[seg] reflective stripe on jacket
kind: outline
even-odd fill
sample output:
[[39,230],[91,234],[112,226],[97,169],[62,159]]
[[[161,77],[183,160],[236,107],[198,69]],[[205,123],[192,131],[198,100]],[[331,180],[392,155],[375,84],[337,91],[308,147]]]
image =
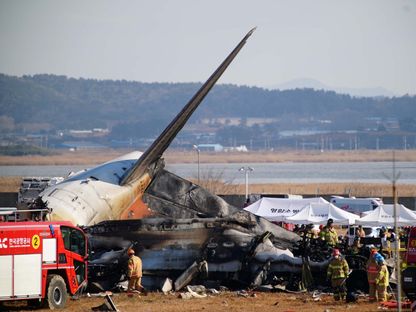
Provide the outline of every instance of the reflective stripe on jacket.
[[366,266],[367,270],[367,274],[368,282],[371,283],[375,283],[375,281],[377,277],[379,269],[378,266],[373,258],[372,254],[369,259]]
[[333,279],[346,278],[348,275],[349,267],[347,261],[343,258],[335,259],[334,257],[330,262],[329,267],[328,265],[327,277]]
[[379,266],[379,268],[377,276],[375,280],[376,285],[379,286],[383,286],[387,287],[389,284],[389,273],[386,265],[382,264],[384,265]]

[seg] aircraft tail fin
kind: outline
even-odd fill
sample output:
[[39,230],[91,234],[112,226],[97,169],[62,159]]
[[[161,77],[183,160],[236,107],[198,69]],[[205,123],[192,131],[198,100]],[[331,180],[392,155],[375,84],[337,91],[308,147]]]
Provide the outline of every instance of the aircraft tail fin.
[[252,28],[245,36],[204,84],[172,121],[152,144],[141,156],[132,168],[124,176],[121,181],[121,185],[129,184],[139,178],[148,170],[149,166],[162,156],[162,155],[198,106],[215,84],[245,44],[248,38],[249,38],[256,28]]

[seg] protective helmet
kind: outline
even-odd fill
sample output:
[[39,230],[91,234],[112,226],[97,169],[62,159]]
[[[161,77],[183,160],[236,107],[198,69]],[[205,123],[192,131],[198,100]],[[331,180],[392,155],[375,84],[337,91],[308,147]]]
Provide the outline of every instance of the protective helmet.
[[127,254],[130,255],[136,254],[135,253],[135,251],[131,248],[130,248],[127,250]]
[[332,225],[334,221],[333,220],[331,217],[329,220],[328,218],[327,225]]
[[332,255],[335,256],[339,256],[340,254],[340,253],[339,249],[333,249],[333,251]]
[[374,255],[374,259],[378,264],[378,262],[382,262],[384,261],[384,257],[379,253],[377,253]]

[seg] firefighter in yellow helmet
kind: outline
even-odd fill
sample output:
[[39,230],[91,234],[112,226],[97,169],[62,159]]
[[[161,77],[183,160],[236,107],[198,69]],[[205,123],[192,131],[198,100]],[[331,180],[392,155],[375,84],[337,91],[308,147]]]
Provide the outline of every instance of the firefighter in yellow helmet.
[[127,276],[129,281],[128,286],[128,291],[133,291],[140,292],[144,291],[144,287],[141,285],[142,271],[142,263],[141,259],[137,256],[135,256],[135,251],[131,248],[129,248],[127,252],[129,257],[127,271]]
[[334,298],[337,302],[339,299],[344,300],[346,296],[346,289],[345,282],[348,276],[349,272],[349,267],[347,262],[341,255],[339,249],[333,249],[333,257],[330,262],[328,267],[327,274],[327,279],[331,281],[331,287],[333,288]]
[[378,301],[387,301],[387,288],[389,284],[389,273],[386,265],[384,260],[381,258],[377,260],[378,269],[377,278],[376,276],[375,282],[377,290]]

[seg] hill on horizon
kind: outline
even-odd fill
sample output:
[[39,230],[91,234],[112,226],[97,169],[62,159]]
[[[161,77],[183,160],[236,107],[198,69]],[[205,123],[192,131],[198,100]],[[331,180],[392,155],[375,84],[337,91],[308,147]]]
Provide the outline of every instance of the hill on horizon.
[[[201,83],[145,83],[141,82],[85,79],[77,79],[54,75],[40,75],[17,77],[0,74],[0,118],[13,126],[36,124],[43,125],[48,129],[73,129],[112,128],[118,125],[135,125],[131,131],[145,131],[150,136],[159,133],[180,110],[200,87]],[[378,118],[382,119],[395,118],[399,120],[416,117],[416,96],[388,97],[375,98],[367,97],[355,97],[330,91],[307,89],[283,90],[270,90],[254,87],[219,84],[214,87],[189,122],[196,122],[202,118],[237,117],[244,119],[249,118],[275,118],[281,129],[300,129],[304,120],[316,122],[316,127],[329,127],[333,130],[347,130],[365,127],[367,118]],[[329,121],[330,126],[326,126],[316,121]]]

